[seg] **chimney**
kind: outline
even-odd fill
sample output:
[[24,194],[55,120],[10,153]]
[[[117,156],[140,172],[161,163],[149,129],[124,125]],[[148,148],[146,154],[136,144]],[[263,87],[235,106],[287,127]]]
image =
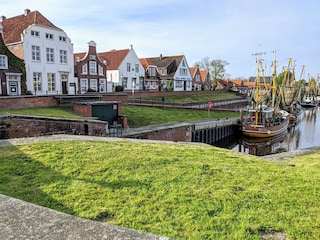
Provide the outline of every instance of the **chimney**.
[[133,45],[131,44],[130,46],[130,50],[133,50]]
[[160,54],[160,60],[164,59],[163,58],[162,54]]
[[26,16],[30,13],[30,9],[25,9],[24,12],[25,17]]
[[6,20],[6,17],[4,16],[0,16],[0,22],[4,22],[2,21]]
[[0,23],[0,35],[4,34],[3,33],[3,26],[1,22]]

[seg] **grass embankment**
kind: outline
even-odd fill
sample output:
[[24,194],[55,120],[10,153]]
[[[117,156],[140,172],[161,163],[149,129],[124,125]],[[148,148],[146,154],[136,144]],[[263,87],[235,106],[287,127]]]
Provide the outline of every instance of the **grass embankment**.
[[[216,100],[231,99],[235,99],[242,98],[242,97],[234,93],[230,92],[223,92],[219,93],[213,92],[214,93],[206,94],[199,94],[181,95],[169,96],[165,96],[165,101],[168,103],[185,103],[196,102],[211,101]],[[135,98],[138,99],[148,100],[161,102],[163,96],[153,96],[155,97],[151,97]]]
[[320,153],[292,159],[297,167],[291,167],[271,162],[254,157],[210,146],[183,144],[116,142],[97,142],[72,141],[66,142],[40,143],[29,145],[0,148],[0,193],[82,217],[98,220],[112,224],[180,239],[260,239],[259,232],[279,232],[286,235],[288,239],[320,239],[320,170]]
[[[134,128],[154,124],[159,124],[169,122],[184,122],[205,120],[212,119],[232,117],[238,117],[240,113],[232,112],[218,112],[212,111],[208,114],[207,110],[198,110],[176,109],[162,109],[150,107],[142,107],[126,105],[122,105],[122,111],[124,115],[127,115],[130,128]],[[53,117],[57,117],[75,119],[87,119],[73,113],[72,107],[47,107],[45,108],[35,108],[12,110],[0,110],[0,114],[19,114],[40,116]]]

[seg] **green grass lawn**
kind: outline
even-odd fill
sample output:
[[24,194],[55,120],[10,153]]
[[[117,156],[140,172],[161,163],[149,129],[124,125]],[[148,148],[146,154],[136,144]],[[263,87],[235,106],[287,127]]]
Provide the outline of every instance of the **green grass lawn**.
[[[170,96],[165,96],[165,101],[168,103],[183,103],[198,102],[209,101],[227,99],[233,99],[242,98],[242,97],[234,93],[230,92],[223,92],[219,93],[213,92],[209,94],[195,94]],[[157,101],[161,102],[163,96],[158,96],[154,97],[145,97],[141,98],[137,97],[134,99],[140,99],[153,101]]]
[[145,143],[128,142],[124,140],[117,142],[104,142],[76,141],[41,143],[0,148],[0,193],[78,216],[138,230],[180,239],[260,239],[259,232],[280,232],[287,235],[287,239],[320,239],[320,153],[294,158],[288,162],[296,164],[294,168],[255,157],[210,146],[189,144]]
[[[170,122],[181,122],[198,121],[212,119],[231,117],[239,117],[239,113],[235,112],[222,112],[212,111],[208,114],[208,110],[198,110],[176,109],[162,109],[150,107],[143,107],[127,105],[122,105],[122,111],[124,115],[127,115],[130,128],[133,128],[145,126],[153,124],[158,124]],[[52,117],[57,117],[75,119],[86,119],[80,116],[73,113],[72,107],[46,107],[44,108],[35,108],[12,110],[0,110],[0,114],[17,114],[30,115]]]
[[168,109],[170,108],[165,109],[150,107],[143,107],[127,105],[123,105],[122,108],[123,114],[128,116],[128,123],[130,128],[134,128],[148,125],[165,123],[170,122],[188,122],[206,120],[222,118],[239,117],[239,112],[231,112],[210,111],[209,114],[207,110],[200,110],[178,109]]

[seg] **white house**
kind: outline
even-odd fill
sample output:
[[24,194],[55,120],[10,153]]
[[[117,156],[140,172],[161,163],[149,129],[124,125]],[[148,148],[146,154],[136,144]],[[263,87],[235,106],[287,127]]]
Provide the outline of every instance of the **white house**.
[[74,68],[73,59],[73,46],[70,39],[64,31],[53,24],[38,11],[31,12],[27,8],[23,14],[15,17],[9,18],[2,16],[0,20],[3,25],[3,35],[4,41],[9,50],[17,56],[25,61],[26,71],[26,79],[27,91],[35,95],[75,94]]
[[124,91],[133,91],[131,92],[142,90],[145,88],[144,83],[145,73],[144,68],[141,63],[137,55],[134,50],[132,44],[130,49],[116,50],[105,52],[100,52],[99,57],[107,62],[107,66],[106,68],[108,85],[107,90],[110,91],[114,91],[116,86],[123,86]]

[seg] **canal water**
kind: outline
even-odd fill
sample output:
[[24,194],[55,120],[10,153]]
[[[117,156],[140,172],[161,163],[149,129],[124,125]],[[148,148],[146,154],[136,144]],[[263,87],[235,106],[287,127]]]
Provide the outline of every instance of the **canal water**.
[[308,148],[318,146],[320,146],[320,107],[315,107],[317,108],[304,109],[300,120],[295,127],[290,128],[287,132],[274,138],[262,139],[257,140],[252,138],[245,138],[240,135],[227,138],[221,140],[212,144],[212,145],[229,149],[233,151],[245,153],[260,156],[268,155],[283,152],[291,152],[295,150]]

